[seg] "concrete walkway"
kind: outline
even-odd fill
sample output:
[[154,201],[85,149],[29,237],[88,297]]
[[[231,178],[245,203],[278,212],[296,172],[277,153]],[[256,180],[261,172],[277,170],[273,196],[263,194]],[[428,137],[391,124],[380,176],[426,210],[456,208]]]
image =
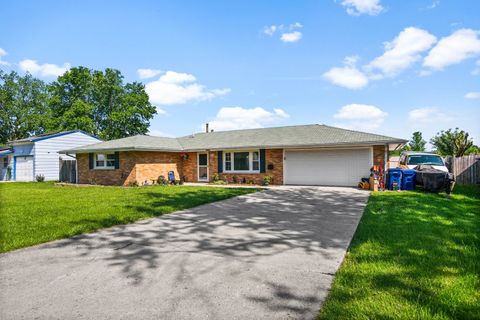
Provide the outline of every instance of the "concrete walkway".
[[153,219],[0,255],[0,319],[256,319],[310,319],[316,316],[357,226],[369,193],[346,188],[292,187],[275,189],[214,203]]

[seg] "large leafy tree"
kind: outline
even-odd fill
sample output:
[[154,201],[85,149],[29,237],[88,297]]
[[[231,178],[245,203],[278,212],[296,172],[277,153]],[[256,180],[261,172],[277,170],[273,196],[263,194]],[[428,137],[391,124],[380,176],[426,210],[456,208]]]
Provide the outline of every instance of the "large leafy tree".
[[418,131],[416,132],[414,132],[411,139],[408,144],[408,149],[414,151],[418,151],[422,152],[425,151],[426,142],[422,137],[422,133]]
[[0,144],[4,144],[8,141],[27,137],[31,135],[40,134],[45,132],[50,117],[50,113],[47,105],[48,97],[47,87],[44,82],[33,77],[29,74],[22,76],[13,71],[7,73],[0,70]]
[[453,156],[460,157],[464,155],[469,153],[469,151],[474,149],[473,146],[473,141],[469,138],[469,134],[466,132],[457,128],[455,130],[449,129],[445,131],[441,131],[434,137],[429,141],[436,149],[437,153],[443,156]]
[[114,139],[139,134],[147,133],[150,121],[156,112],[156,108],[149,101],[144,85],[138,82],[124,83],[122,74],[118,70],[110,69],[103,71],[95,71],[80,66],[69,70],[48,87],[51,94],[50,105],[54,118],[51,129],[59,130],[80,129],[96,135],[104,139]]

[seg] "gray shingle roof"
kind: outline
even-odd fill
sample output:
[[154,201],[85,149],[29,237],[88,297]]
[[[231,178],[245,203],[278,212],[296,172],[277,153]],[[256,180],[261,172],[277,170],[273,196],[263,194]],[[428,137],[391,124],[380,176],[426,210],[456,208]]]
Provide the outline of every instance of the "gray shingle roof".
[[78,153],[96,151],[94,152],[101,151],[126,150],[148,150],[171,151],[181,151],[182,147],[176,138],[158,137],[143,135],[138,135],[129,137],[102,142],[63,151],[70,153]]
[[291,126],[268,128],[199,133],[189,136],[177,138],[172,138],[145,136],[137,136],[100,143],[65,151],[71,153],[76,153],[107,150],[148,150],[171,151],[186,151],[224,149],[251,148],[312,147],[321,146],[383,144],[392,143],[405,143],[406,140],[397,138],[321,125],[309,125]]

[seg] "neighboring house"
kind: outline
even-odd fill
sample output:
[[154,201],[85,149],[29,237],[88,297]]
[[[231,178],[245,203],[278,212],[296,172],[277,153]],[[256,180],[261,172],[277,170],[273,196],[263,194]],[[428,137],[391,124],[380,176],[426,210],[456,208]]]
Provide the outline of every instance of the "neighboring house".
[[92,183],[110,185],[127,185],[135,181],[140,184],[146,182],[151,183],[161,175],[167,177],[168,171],[173,171],[176,178],[191,182],[210,182],[215,174],[221,174],[223,179],[261,183],[265,174],[274,178],[272,184],[353,186],[357,184],[360,178],[369,176],[371,167],[375,164],[385,167],[388,159],[388,150],[404,144],[407,140],[314,124],[308,125],[216,132],[199,133],[179,138],[156,137],[139,135],[95,144],[63,151],[67,154],[77,154],[79,183]]
[[100,142],[101,140],[91,135],[80,130],[72,130],[63,132],[40,135],[8,142],[8,149],[0,149],[0,163],[1,167],[0,176],[0,180],[25,181],[34,181],[37,175],[43,175],[46,180],[59,180],[60,160],[76,160],[72,157],[64,154],[60,155],[58,151],[70,148],[74,148],[94,143]]

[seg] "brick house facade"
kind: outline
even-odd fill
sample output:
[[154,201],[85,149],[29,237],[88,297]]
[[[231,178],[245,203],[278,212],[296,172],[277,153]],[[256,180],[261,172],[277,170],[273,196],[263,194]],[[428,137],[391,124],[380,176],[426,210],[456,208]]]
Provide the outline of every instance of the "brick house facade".
[[[78,183],[83,184],[120,185],[126,186],[134,182],[142,184],[146,181],[150,183],[157,180],[160,175],[167,177],[169,171],[173,171],[177,180],[183,179],[188,182],[198,182],[197,152],[189,152],[185,153],[175,152],[137,151],[120,151],[118,157],[119,162],[118,169],[105,169],[91,168],[89,161],[89,154],[85,153],[77,154],[78,172]],[[272,177],[272,184],[281,185],[284,183],[283,178],[284,164],[283,157],[283,149],[265,149],[265,173],[220,173],[221,178],[226,180],[230,183],[235,181],[258,184],[262,184],[264,176],[268,175]],[[218,157],[218,151],[207,151],[208,156],[209,180],[211,181],[215,174],[219,174]],[[373,146],[373,164],[383,166],[385,163],[385,145]]]

